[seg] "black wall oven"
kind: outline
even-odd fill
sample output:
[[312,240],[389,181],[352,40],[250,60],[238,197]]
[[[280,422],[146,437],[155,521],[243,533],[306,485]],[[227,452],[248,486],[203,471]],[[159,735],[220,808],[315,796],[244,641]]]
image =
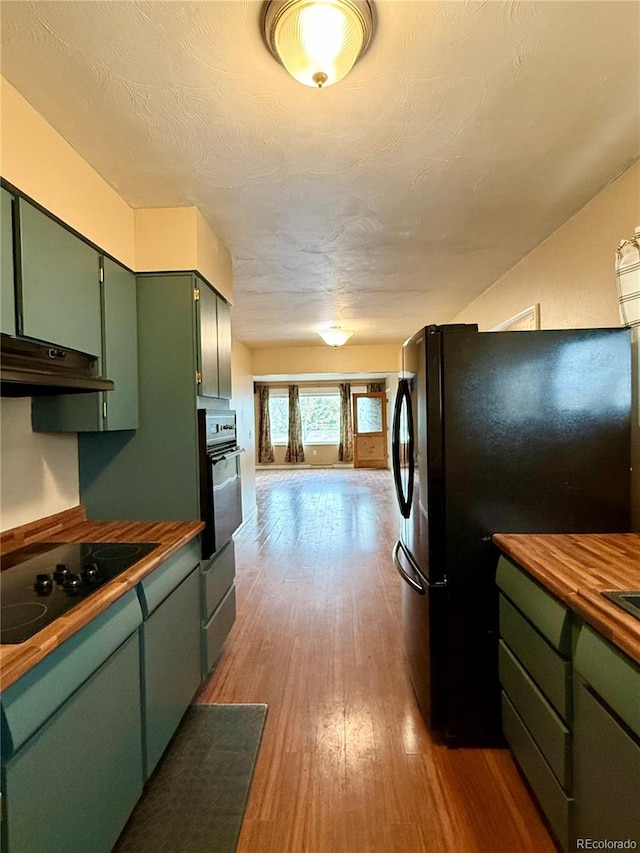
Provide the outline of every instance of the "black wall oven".
[[201,517],[206,526],[202,534],[203,559],[208,559],[223,548],[242,522],[242,504],[240,455],[245,451],[237,446],[236,420],[235,411],[216,412],[203,409],[198,411],[199,460],[200,482],[200,501]]

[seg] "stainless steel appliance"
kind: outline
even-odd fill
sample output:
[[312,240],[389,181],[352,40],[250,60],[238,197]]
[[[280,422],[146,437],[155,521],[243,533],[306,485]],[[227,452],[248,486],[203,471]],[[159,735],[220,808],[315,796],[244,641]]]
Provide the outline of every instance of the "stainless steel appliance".
[[236,416],[234,411],[219,412],[200,409],[198,413],[200,492],[200,505],[201,517],[206,526],[202,534],[203,559],[207,559],[222,549],[242,522],[242,508],[240,456],[245,450],[237,446]]
[[403,580],[403,627],[411,682],[426,722],[450,744],[482,745],[500,741],[499,688],[497,666],[497,596],[495,578],[498,552],[489,539],[494,532],[550,533],[627,531],[630,524],[630,337],[627,329],[480,333],[473,325],[426,326],[404,344],[402,373],[396,401],[393,429],[393,470],[402,520],[399,540],[394,549],[394,560]]
[[5,644],[22,643],[85,599],[110,580],[133,565],[157,547],[158,543],[59,543],[39,542],[22,547],[2,557],[0,577],[0,596],[2,605],[0,609],[0,643]]

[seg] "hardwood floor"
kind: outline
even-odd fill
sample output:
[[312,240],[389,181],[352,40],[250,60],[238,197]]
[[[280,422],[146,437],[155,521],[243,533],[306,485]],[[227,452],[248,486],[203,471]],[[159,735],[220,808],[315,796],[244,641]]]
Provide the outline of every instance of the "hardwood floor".
[[245,525],[236,539],[238,615],[219,665],[198,696],[200,702],[266,702],[270,707],[237,853],[541,853],[556,849],[507,750],[451,749],[433,743],[419,714],[405,671],[400,623],[400,580],[389,557],[398,526],[391,472],[378,470],[310,469],[298,471],[258,471],[258,516]]

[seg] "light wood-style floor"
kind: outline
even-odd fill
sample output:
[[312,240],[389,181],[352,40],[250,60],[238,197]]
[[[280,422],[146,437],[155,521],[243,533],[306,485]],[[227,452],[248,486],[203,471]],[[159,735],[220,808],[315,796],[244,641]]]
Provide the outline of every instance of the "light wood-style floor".
[[507,750],[451,750],[432,742],[420,716],[406,676],[400,624],[400,581],[389,555],[398,530],[391,472],[370,470],[310,469],[298,471],[258,471],[258,514],[239,533],[236,540],[238,615],[219,665],[199,695],[199,702],[268,702],[267,720],[237,853],[540,853],[550,853],[556,849]]

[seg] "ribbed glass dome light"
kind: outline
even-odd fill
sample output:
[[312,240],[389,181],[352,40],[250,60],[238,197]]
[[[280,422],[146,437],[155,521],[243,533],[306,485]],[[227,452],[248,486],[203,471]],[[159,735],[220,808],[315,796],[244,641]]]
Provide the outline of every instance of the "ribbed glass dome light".
[[328,346],[338,347],[344,345],[349,338],[353,335],[353,331],[344,329],[338,326],[333,326],[325,330],[319,330],[318,333]]
[[264,18],[265,37],[270,50],[296,80],[310,87],[322,88],[337,82],[346,76],[370,42],[373,29],[372,3],[355,0],[272,0],[265,5]]

